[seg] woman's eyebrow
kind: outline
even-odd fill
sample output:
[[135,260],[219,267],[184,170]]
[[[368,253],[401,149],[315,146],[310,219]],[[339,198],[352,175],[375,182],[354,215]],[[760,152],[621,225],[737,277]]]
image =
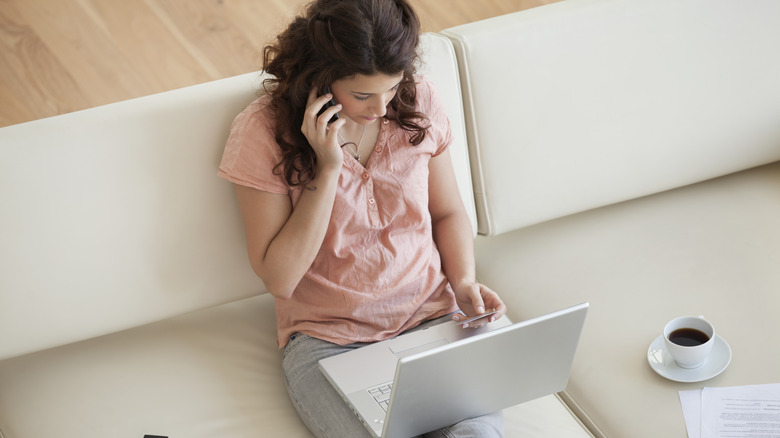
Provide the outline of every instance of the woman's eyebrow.
[[[364,96],[370,96],[375,94],[377,93],[368,93],[356,91],[351,91],[352,95],[353,94]],[[402,81],[399,81],[399,82],[388,90],[389,91],[399,86]]]

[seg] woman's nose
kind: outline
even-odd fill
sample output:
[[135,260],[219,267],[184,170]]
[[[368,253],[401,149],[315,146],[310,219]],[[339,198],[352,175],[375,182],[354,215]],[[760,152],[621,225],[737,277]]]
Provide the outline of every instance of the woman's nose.
[[374,115],[378,117],[382,117],[385,116],[390,99],[384,96],[377,96],[376,100],[373,103],[371,110]]

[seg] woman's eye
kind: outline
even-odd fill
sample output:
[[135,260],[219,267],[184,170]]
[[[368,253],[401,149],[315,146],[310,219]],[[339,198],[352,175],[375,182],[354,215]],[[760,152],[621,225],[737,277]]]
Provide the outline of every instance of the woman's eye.
[[368,100],[368,99],[367,95],[366,97],[354,96],[355,99],[359,101],[364,101]]

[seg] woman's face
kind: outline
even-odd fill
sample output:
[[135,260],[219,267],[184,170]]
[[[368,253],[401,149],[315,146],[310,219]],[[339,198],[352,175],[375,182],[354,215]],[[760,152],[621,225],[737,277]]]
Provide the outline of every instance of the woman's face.
[[368,124],[385,115],[387,111],[387,106],[394,96],[403,77],[403,72],[396,75],[379,74],[368,76],[359,74],[335,81],[331,86],[331,91],[336,102],[342,105],[342,109],[339,114],[345,116],[357,123],[363,125]]

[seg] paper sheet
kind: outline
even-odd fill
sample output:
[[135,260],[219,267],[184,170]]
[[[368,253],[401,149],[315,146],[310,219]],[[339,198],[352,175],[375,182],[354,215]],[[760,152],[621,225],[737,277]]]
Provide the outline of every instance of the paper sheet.
[[700,390],[682,391],[679,394],[689,438],[780,438],[780,384],[767,384],[717,388],[704,388]]
[[687,432],[689,438],[701,438],[701,396],[702,390],[698,389],[696,390],[680,391],[679,394],[684,416]]

